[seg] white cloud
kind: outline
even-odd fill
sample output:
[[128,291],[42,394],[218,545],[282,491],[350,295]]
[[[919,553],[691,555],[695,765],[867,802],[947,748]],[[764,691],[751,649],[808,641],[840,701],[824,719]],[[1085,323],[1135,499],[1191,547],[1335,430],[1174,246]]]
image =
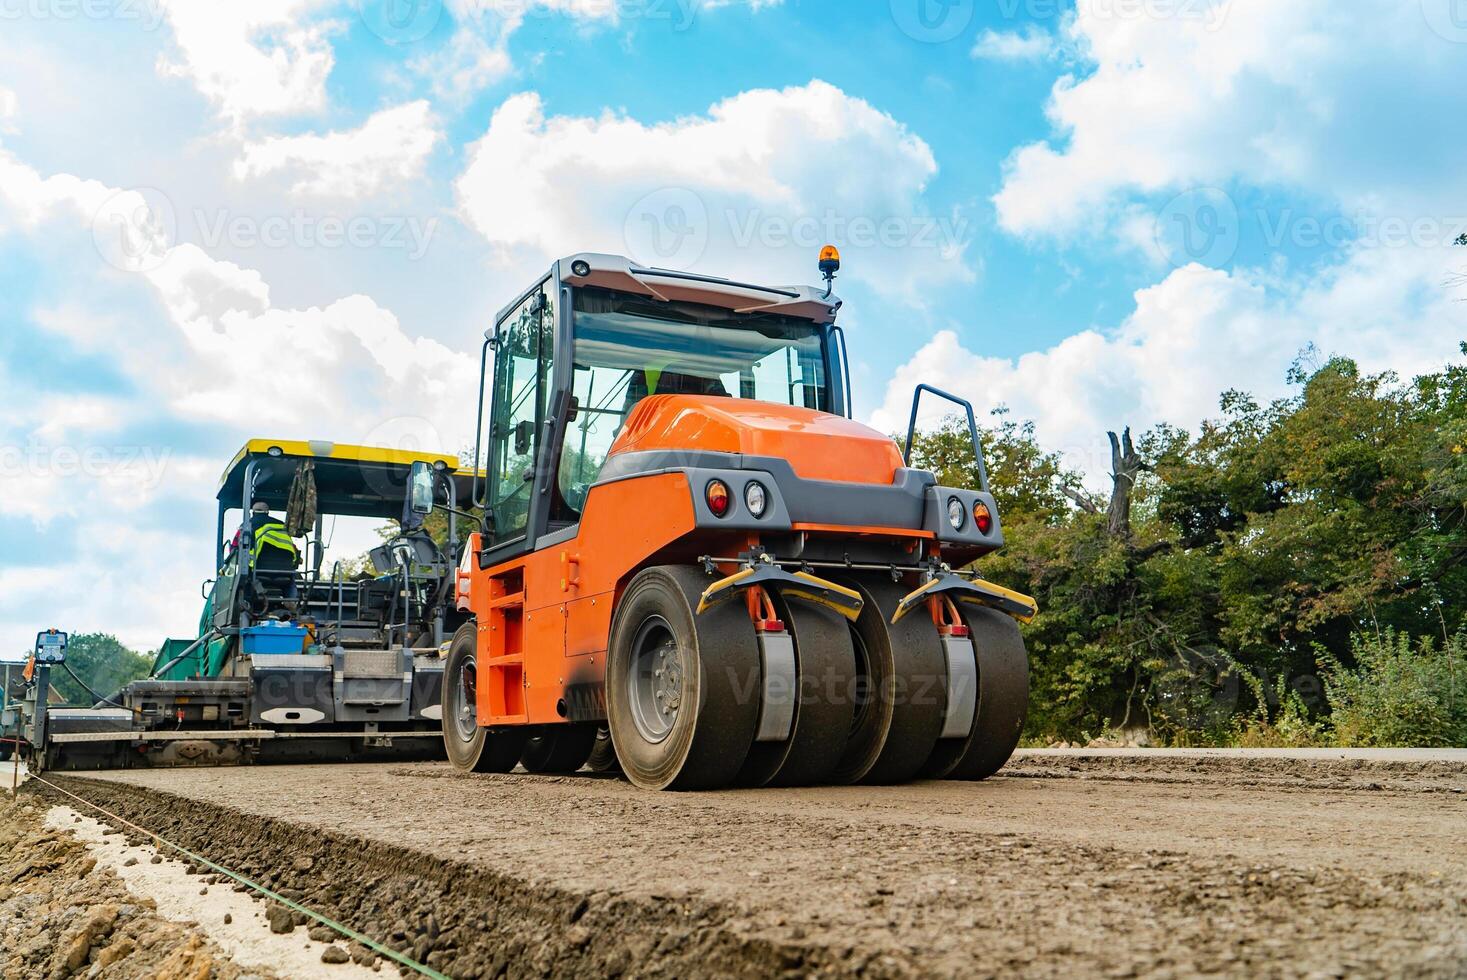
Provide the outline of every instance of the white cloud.
[[347,198],[368,197],[395,183],[403,183],[421,177],[429,155],[443,136],[427,101],[421,100],[373,113],[357,130],[274,138],[246,144],[234,170],[235,177],[242,180],[282,171],[296,175],[290,193]]
[[[1417,0],[1342,5],[1315,0],[1156,4],[1127,17],[1118,5],[1082,0],[1064,27],[1064,43],[1089,62],[1085,74],[1060,78],[1046,107],[1057,137],[1019,148],[1008,161],[1003,185],[994,199],[1001,228],[1025,237],[1114,243],[1152,268],[1166,268],[1158,238],[1158,203],[1194,188],[1227,188],[1238,201],[1257,189],[1287,202],[1272,213],[1240,212],[1241,231],[1277,251],[1268,270],[1240,268],[1227,272],[1190,264],[1136,294],[1136,310],[1116,327],[1084,329],[1048,348],[1011,360],[985,357],[964,348],[953,332],[939,334],[897,372],[875,421],[889,427],[906,416],[912,383],[926,379],[951,385],[989,406],[1007,402],[1018,416],[1035,418],[1042,442],[1062,448],[1093,475],[1105,472],[1104,429],[1166,421],[1189,427],[1215,412],[1218,393],[1237,386],[1267,398],[1283,394],[1286,368],[1304,345],[1357,358],[1367,370],[1393,369],[1407,375],[1441,366],[1467,331],[1467,310],[1442,284],[1459,259],[1445,244],[1466,212],[1467,181],[1458,163],[1467,147],[1460,131],[1435,122],[1461,115],[1461,48],[1433,32]],[[1310,256],[1315,266],[1289,266],[1295,234],[1339,214],[1346,218],[1332,251]],[[1405,229],[1428,217],[1437,233],[1413,241]],[[1197,191],[1221,202],[1221,190]]]
[[[888,432],[905,426],[914,385],[924,381],[969,397],[981,413],[1006,404],[1017,417],[1035,420],[1040,442],[1065,452],[1071,462],[1095,476],[1105,473],[1104,431],[1128,424],[1140,430],[1163,421],[1189,428],[1216,413],[1219,394],[1236,387],[1266,399],[1284,394],[1286,371],[1300,350],[1312,343],[1324,354],[1356,357],[1366,371],[1396,370],[1406,377],[1437,368],[1456,353],[1456,345],[1467,333],[1467,310],[1440,286],[1450,256],[1442,250],[1358,249],[1347,260],[1300,283],[1257,270],[1222,271],[1193,265],[1173,271],[1164,281],[1135,293],[1136,309],[1114,332],[1088,328],[1046,349],[1011,359],[984,356],[965,348],[953,331],[940,332],[897,370],[871,423]],[[942,414],[940,405],[926,421]]]
[[[271,428],[297,434],[303,420],[310,420],[313,436],[351,443],[402,431],[406,419],[419,436],[453,452],[467,443],[474,420],[460,408],[476,391],[477,361],[430,339],[408,336],[392,313],[364,295],[345,296],[320,307],[282,308],[272,303],[269,286],[257,271],[212,258],[192,243],[175,245],[140,232],[135,237],[148,241],[131,270],[147,285],[166,316],[166,328],[73,307],[34,311],[37,324],[67,339],[75,349],[101,355],[169,411],[196,424],[215,424],[238,435]],[[146,198],[65,175],[45,178],[0,150],[0,228],[7,213],[33,230],[49,219],[71,217],[71,228],[91,230],[97,208],[134,228],[155,229]],[[437,419],[443,430],[427,432],[422,418]]]
[[508,47],[509,38],[524,21],[524,9],[517,7],[506,13],[499,12],[493,4],[480,3],[475,0],[447,0],[446,5],[456,24],[456,28],[444,48],[421,56],[409,62],[410,69],[431,80],[435,95],[442,99],[462,100],[509,75],[514,70]]
[[1459,161],[1466,146],[1459,130],[1428,125],[1461,114],[1461,47],[1432,32],[1418,0],[1387,0],[1366,4],[1341,4],[1323,0],[1231,0],[1227,3],[1144,4],[1162,14],[1124,16],[1114,3],[1081,2],[1065,28],[1067,41],[1091,63],[1087,75],[1062,77],[1054,87],[1046,110],[1058,136],[1019,148],[1008,163],[1004,184],[994,199],[1002,227],[1017,234],[1062,236],[1109,217],[1117,197],[1239,182],[1327,195],[1347,207],[1423,207],[1418,187],[1452,181],[1462,189]]
[[317,110],[325,105],[325,83],[335,61],[328,36],[333,26],[314,19],[329,0],[255,0],[245,3],[200,3],[195,0],[159,0],[172,28],[178,51],[178,59],[161,58],[157,67],[164,74],[189,79],[225,119],[237,126],[253,118],[296,114]]
[[705,114],[652,125],[609,111],[598,117],[546,116],[539,95],[527,92],[507,99],[495,113],[484,137],[470,148],[468,166],[457,182],[458,204],[465,221],[501,252],[552,256],[581,249],[627,254],[648,263],[775,279],[810,267],[812,253],[828,239],[871,260],[861,262],[863,279],[889,293],[909,294],[924,285],[972,276],[962,259],[967,230],[962,215],[931,215],[923,194],[938,168],[927,143],[891,116],[823,81],[804,86],[747,91],[713,105]]
[[624,0],[522,0],[512,3],[486,3],[481,0],[443,0],[457,28],[443,48],[410,61],[411,69],[430,80],[438,98],[461,101],[510,76],[515,67],[508,48],[511,37],[529,20],[554,15],[570,17],[588,27],[620,25],[634,18],[651,22],[651,28],[686,32],[700,11],[744,5],[755,12],[780,5],[784,0],[679,0],[669,3],[628,3]]
[[986,60],[1005,61],[1027,61],[1047,59],[1055,53],[1055,39],[1049,32],[1031,25],[1021,32],[1012,31],[998,32],[985,28],[972,51],[973,57]]

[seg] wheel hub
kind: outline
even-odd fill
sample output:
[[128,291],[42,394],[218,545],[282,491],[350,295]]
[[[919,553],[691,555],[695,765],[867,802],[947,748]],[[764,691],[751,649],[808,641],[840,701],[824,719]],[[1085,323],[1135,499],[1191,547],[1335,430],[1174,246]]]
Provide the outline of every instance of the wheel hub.
[[633,721],[640,735],[649,742],[657,743],[666,738],[674,726],[681,706],[684,675],[682,652],[666,620],[654,616],[642,625],[634,641],[631,669],[628,674],[628,696]]
[[463,742],[471,742],[477,733],[476,684],[476,661],[471,657],[465,659],[462,664],[454,699],[453,721],[456,735]]

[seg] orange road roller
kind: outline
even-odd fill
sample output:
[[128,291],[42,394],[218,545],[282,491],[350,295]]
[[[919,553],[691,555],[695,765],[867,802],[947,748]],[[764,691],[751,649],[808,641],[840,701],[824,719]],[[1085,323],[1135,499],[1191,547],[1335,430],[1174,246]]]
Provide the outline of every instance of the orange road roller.
[[[848,357],[832,287],[840,256],[829,247],[820,256],[826,287],[773,287],[642,266],[621,256],[584,253],[565,258],[498,315],[483,350],[473,499],[483,516],[456,572],[456,603],[470,617],[449,643],[442,690],[444,741],[453,764],[474,772],[619,770],[640,788],[671,789],[900,782],[920,778],[983,779],[1001,768],[1017,744],[1027,708],[1028,664],[1018,625],[1036,615],[1035,601],[959,570],[1004,542],[969,404],[924,384],[915,394],[905,456],[893,439],[851,419]],[[918,406],[924,395],[955,400],[966,412],[978,464],[979,488],[949,488],[908,465]]]

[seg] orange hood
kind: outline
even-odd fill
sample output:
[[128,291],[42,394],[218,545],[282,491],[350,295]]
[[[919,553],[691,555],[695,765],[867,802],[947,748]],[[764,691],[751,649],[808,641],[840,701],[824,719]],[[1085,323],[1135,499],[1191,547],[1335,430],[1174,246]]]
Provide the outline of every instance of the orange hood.
[[652,395],[637,403],[610,454],[652,450],[693,450],[784,458],[802,479],[890,485],[903,461],[893,440],[864,425],[845,418],[813,410],[745,399],[696,395]]

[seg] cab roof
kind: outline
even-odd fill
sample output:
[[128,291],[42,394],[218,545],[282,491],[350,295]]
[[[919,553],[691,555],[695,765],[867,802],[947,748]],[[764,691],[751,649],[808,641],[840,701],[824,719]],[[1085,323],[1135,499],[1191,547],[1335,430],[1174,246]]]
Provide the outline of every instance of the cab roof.
[[313,440],[252,439],[234,456],[221,477],[217,499],[227,506],[239,507],[242,503],[245,473],[252,460],[263,474],[254,497],[276,510],[284,509],[298,465],[307,460],[314,461],[319,512],[347,516],[396,517],[401,512],[409,469],[414,462],[424,461],[453,475],[461,493],[465,493],[473,473],[462,466],[455,454],[360,446]]
[[840,299],[810,285],[774,286],[741,282],[724,278],[642,265],[624,256],[587,252],[564,257],[557,262],[562,281],[572,285],[592,285],[646,296],[659,300],[675,300],[724,307],[738,313],[766,312],[806,319],[825,325],[834,323],[842,303]]

